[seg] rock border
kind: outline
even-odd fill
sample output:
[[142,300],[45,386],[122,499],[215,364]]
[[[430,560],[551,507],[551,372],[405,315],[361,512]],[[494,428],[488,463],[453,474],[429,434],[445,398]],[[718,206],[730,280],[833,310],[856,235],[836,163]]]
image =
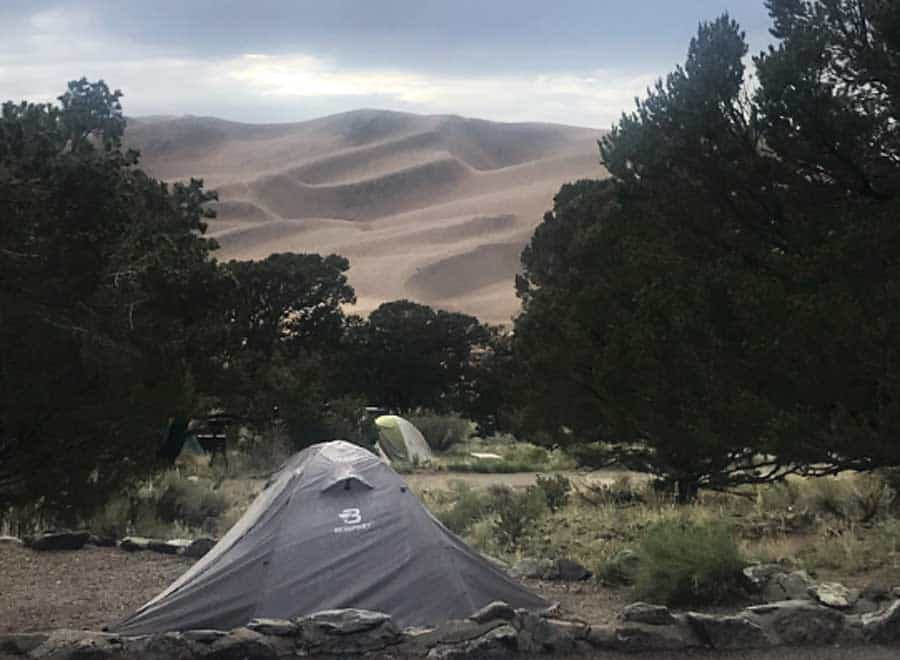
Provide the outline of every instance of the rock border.
[[474,660],[478,658],[576,654],[599,655],[606,650],[622,653],[667,652],[707,649],[722,651],[830,644],[900,643],[900,599],[873,613],[853,615],[813,600],[796,599],[749,607],[734,614],[674,613],[661,606],[637,604],[626,609],[614,624],[594,626],[581,622],[553,618],[551,614],[515,609],[502,602],[491,603],[465,620],[449,621],[435,628],[399,630],[387,614],[356,609],[328,610],[291,620],[257,619],[230,631],[197,630],[138,636],[129,636],[87,631],[57,630],[53,632],[0,635],[0,658],[121,660],[127,658],[153,660],[190,658],[264,660],[301,657],[364,657],[372,659],[423,658],[429,660]]

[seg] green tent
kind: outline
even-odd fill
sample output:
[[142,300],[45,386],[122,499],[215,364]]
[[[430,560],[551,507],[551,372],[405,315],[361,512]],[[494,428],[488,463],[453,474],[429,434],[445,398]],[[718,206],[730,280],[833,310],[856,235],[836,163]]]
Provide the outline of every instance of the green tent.
[[433,459],[433,455],[422,433],[409,421],[398,416],[390,415],[384,415],[374,419],[378,432],[378,447],[382,455],[389,461],[403,461],[419,463]]

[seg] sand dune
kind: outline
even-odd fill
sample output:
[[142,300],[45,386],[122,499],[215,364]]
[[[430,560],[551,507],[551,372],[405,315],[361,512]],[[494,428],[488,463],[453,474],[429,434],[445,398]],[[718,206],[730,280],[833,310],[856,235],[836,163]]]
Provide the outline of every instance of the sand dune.
[[490,322],[508,322],[518,309],[513,283],[521,251],[562,183],[582,178],[599,178],[606,174],[599,164],[596,143],[601,131],[546,124],[505,124],[451,116],[424,116],[384,111],[362,110],[295,124],[251,125],[197,117],[153,117],[130,120],[126,139],[143,153],[143,165],[151,174],[169,180],[199,177],[219,192],[218,219],[209,222],[209,234],[220,243],[219,259],[252,259],[283,251],[341,253],[351,260],[350,280],[358,294],[357,312],[366,313],[385,300],[405,297],[440,307],[468,312]]

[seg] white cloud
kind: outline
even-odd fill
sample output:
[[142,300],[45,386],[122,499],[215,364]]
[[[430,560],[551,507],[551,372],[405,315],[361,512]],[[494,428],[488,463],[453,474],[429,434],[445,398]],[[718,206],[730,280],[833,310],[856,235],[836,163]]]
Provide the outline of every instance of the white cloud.
[[163,51],[102,33],[86,10],[57,9],[33,14],[0,45],[0,86],[6,98],[51,101],[63,91],[66,81],[77,78],[102,79],[125,92],[125,110],[130,114],[205,114],[243,121],[300,120],[319,115],[365,107],[378,107],[424,113],[464,115],[502,121],[545,121],[605,128],[617,119],[622,110],[631,109],[635,95],[641,95],[655,77],[611,70],[557,74],[454,76],[443,74],[426,74],[396,69],[351,70],[303,53],[285,54],[249,53],[238,57],[213,59]]

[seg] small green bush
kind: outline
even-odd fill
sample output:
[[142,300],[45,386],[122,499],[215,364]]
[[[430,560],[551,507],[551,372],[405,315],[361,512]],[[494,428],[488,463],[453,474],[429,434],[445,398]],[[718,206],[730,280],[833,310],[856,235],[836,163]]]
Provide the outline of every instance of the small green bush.
[[725,528],[716,524],[704,524],[681,521],[663,521],[649,528],[640,546],[636,578],[636,594],[643,599],[672,606],[723,603],[734,600],[741,592],[743,560],[735,543]]
[[569,500],[569,495],[571,488],[571,482],[564,475],[558,474],[553,476],[537,475],[535,488],[540,490],[551,512],[556,512],[567,504]]
[[496,516],[495,528],[500,543],[509,547],[516,546],[523,537],[533,528],[535,523],[543,514],[546,508],[546,502],[542,491],[534,487],[529,488],[523,491],[515,491],[505,486],[491,486],[488,490],[493,502],[494,512]]
[[462,535],[477,521],[492,513],[494,507],[494,503],[489,493],[472,489],[466,484],[462,482],[453,482],[451,486],[452,505],[447,509],[436,512],[435,517],[450,530],[457,534]]
[[441,415],[430,413],[425,413],[409,417],[409,421],[419,429],[432,449],[439,452],[445,452],[455,445],[466,442],[471,434],[472,426],[469,421],[455,414]]
[[607,586],[617,586],[630,585],[634,583],[640,560],[638,554],[631,550],[626,549],[617,553],[612,557],[600,564],[595,572],[598,581]]

